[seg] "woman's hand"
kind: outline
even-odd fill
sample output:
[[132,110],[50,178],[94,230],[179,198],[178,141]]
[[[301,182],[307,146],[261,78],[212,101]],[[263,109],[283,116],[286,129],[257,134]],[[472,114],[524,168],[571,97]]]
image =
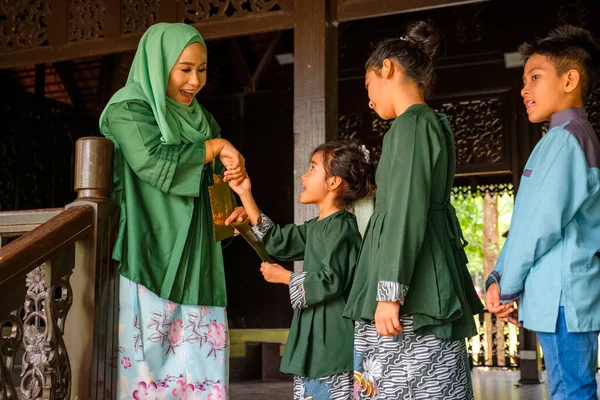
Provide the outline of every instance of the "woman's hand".
[[240,185],[247,176],[245,168],[245,160],[241,153],[229,142],[227,141],[224,145],[220,153],[220,157],[221,161],[227,170],[224,174],[224,179],[227,183],[233,181],[235,185]]
[[267,282],[274,283],[280,283],[284,284],[289,285],[291,275],[291,271],[289,271],[282,267],[282,265],[263,262],[260,269],[262,273],[264,278]]
[[395,302],[379,301],[375,314],[375,321],[377,333],[384,336],[395,336],[400,334],[403,330],[399,320],[400,310],[400,304]]

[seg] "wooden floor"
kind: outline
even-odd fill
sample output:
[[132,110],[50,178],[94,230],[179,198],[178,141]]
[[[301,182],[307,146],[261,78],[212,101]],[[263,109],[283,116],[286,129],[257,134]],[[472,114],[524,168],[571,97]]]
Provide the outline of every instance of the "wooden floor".
[[[473,373],[473,382],[475,397],[476,400],[549,400],[546,383],[535,385],[521,385],[518,383],[519,377],[519,371],[495,371],[475,370]],[[246,382],[231,384],[230,400],[262,399],[279,400],[292,400],[291,387],[291,382]],[[600,375],[596,377],[600,383]],[[543,381],[547,380],[544,375]]]

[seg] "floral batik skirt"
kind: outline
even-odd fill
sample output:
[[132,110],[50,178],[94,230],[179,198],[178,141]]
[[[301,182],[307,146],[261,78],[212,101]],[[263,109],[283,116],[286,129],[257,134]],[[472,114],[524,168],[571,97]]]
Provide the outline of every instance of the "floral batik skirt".
[[362,322],[355,322],[354,385],[354,399],[389,400],[474,400],[465,340],[452,341],[438,338],[430,334],[420,335],[414,334],[412,317],[408,316],[401,319],[404,332],[394,337],[388,337],[377,334],[375,325]]
[[118,376],[117,399],[181,399],[226,400],[228,396],[228,370],[229,354],[227,316],[225,307],[180,305],[161,298],[141,285],[120,276],[120,296],[118,352]]

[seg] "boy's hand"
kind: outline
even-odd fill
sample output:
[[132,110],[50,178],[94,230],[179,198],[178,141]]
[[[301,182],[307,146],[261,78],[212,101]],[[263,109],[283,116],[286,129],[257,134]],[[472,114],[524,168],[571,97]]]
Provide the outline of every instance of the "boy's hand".
[[[520,327],[518,320],[518,311],[516,311],[512,303],[500,303],[500,287],[496,283],[492,283],[488,288],[485,295],[485,301],[486,309],[491,313],[496,314],[498,319],[505,322],[507,321]],[[518,300],[514,303],[518,304]]]
[[375,321],[377,333],[384,336],[394,336],[398,335],[403,331],[403,327],[401,326],[399,318],[400,308],[400,304],[395,302],[379,301],[375,314]]
[[[510,309],[513,310],[505,314],[499,315],[501,314],[497,314],[497,317],[501,319],[503,321],[508,322],[520,327],[521,326],[518,319],[518,309],[517,311],[513,305]],[[518,298],[513,304],[517,306],[518,307],[519,302]]]
[[289,285],[291,275],[291,271],[289,271],[282,267],[281,265],[264,262],[261,265],[260,271],[262,272],[264,278],[267,282],[274,283],[280,283]]

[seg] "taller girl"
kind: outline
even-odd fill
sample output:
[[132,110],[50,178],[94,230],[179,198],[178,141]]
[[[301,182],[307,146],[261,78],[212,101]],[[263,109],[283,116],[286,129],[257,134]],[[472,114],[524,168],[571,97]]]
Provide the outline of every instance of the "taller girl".
[[455,211],[450,202],[456,163],[453,135],[446,116],[436,112],[424,102],[432,91],[434,79],[434,59],[440,46],[440,34],[426,22],[421,21],[409,26],[404,36],[379,42],[366,64],[365,84],[368,90],[369,105],[383,120],[395,119],[384,138],[382,153],[376,176],[377,189],[375,210],[366,231],[353,286],[345,310],[345,316],[357,321],[355,327],[355,398],[394,399],[473,399],[465,339],[477,333],[472,315],[483,309],[466,268],[467,259],[463,248],[465,244]]

